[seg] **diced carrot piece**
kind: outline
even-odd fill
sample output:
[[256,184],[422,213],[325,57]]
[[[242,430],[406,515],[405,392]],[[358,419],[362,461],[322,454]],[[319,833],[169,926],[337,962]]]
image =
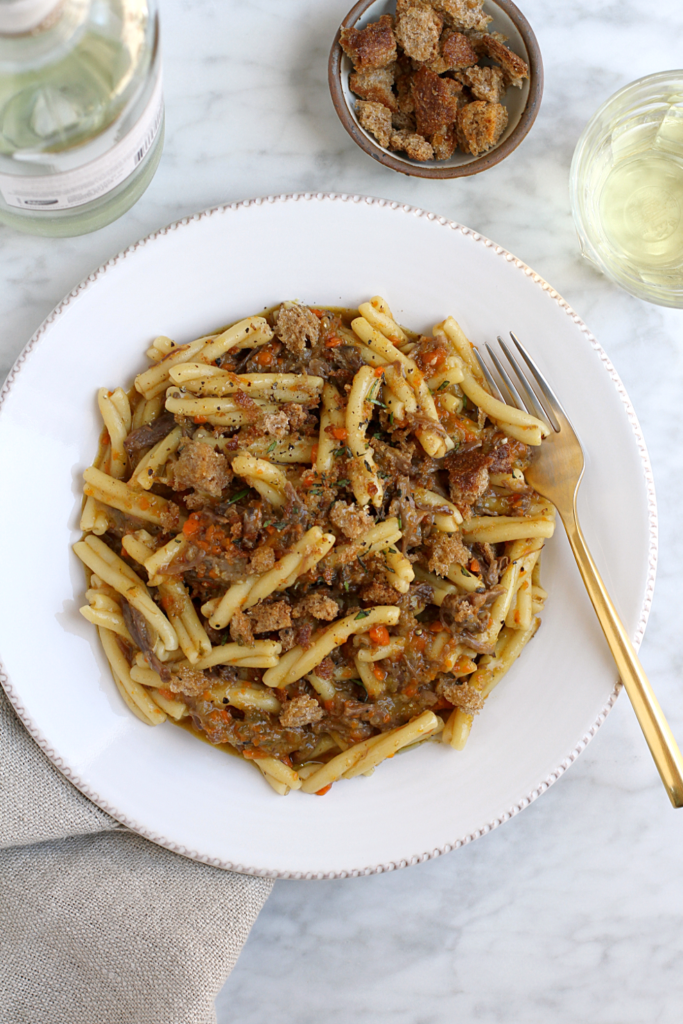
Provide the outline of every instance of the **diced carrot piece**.
[[332,787],[332,783],[329,784],[318,791],[316,791],[316,795],[322,796],[329,792]]

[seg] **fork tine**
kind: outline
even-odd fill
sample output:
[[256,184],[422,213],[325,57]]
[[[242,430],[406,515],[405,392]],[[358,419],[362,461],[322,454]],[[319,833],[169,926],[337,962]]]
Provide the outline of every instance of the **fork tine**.
[[475,348],[473,351],[483,375],[491,390],[494,397],[503,402],[505,401],[495,381],[486,365]]
[[548,414],[529,385],[517,362],[514,358],[508,347],[501,337],[499,336],[497,340],[510,365],[519,381],[520,389],[524,396],[527,410],[543,421],[550,421]]
[[493,350],[487,343],[486,348],[493,363],[510,397],[512,404],[517,406],[518,409],[523,410],[525,409],[524,403],[510,377]]
[[510,332],[512,340],[528,367],[546,402],[546,414],[555,431],[561,430],[560,419],[568,420],[562,405],[533,361],[514,333]]

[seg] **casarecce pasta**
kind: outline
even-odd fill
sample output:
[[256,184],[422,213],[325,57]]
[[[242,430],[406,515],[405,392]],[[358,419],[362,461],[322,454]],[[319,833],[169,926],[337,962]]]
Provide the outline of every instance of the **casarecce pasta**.
[[369,775],[386,758],[431,738],[460,751],[483,704],[537,630],[547,593],[540,584],[541,551],[555,524],[554,509],[527,485],[523,470],[547,431],[545,424],[494,399],[487,389],[467,337],[451,316],[422,336],[400,325],[379,295],[352,311],[308,307],[294,301],[181,345],[161,335],[146,350],[152,364],[135,378],[134,388],[98,391],[103,430],[98,456],[84,474],[83,539],[73,547],[89,573],[83,616],[96,626],[119,693],[131,712],[149,726],[175,720],[254,764],[275,792],[326,793],[336,781]]

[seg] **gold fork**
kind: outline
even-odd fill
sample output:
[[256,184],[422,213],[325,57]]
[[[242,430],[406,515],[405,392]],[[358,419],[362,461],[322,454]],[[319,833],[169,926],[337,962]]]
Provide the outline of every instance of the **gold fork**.
[[529,355],[514,334],[509,333],[536,386],[532,385],[505,342],[499,337],[498,342],[517,379],[516,386],[490,345],[485,345],[508,396],[503,394],[479,354],[475,353],[485,378],[495,397],[521,410],[526,410],[552,428],[535,455],[525,475],[528,482],[540,495],[553,503],[562,521],[582,578],[661,778],[674,808],[683,807],[683,758],[648,680],[590,554],[578,521],[576,503],[578,490],[584,471],[584,454],[579,440],[561,404]]

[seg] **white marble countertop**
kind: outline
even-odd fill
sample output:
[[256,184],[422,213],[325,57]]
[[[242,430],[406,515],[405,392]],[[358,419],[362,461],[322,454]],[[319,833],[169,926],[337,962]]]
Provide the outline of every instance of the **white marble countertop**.
[[[653,464],[660,514],[660,564],[655,600],[641,657],[676,733],[683,743],[683,658],[680,654],[682,549],[677,508],[683,501],[678,418],[683,392],[683,312],[648,305],[620,291],[581,261],[570,214],[567,181],[573,147],[588,117],[613,91],[640,75],[681,66],[683,11],[679,0],[660,0],[651,16],[636,0],[570,0],[562,4],[525,0],[522,6],[539,39],[547,81],[540,115],[529,137],[511,157],[481,177],[435,183],[399,176],[368,159],[349,139],[334,114],[326,83],[327,53],[337,25],[351,0],[164,0],[162,7],[167,113],[165,152],[154,182],[135,208],[113,225],[80,239],[44,240],[0,228],[0,380],[51,307],[96,266],[133,241],[168,222],[211,205],[275,192],[332,190],[365,193],[408,202],[467,224],[511,250],[557,288],[588,324],[612,358],[639,415]],[[474,844],[424,865],[388,875],[329,882],[278,882],[217,1005],[219,1024],[307,1024],[323,1020],[328,1024],[446,1024],[456,1020],[485,1024],[677,1024],[683,1015],[683,812],[672,812],[626,700],[624,696],[572,771],[523,814]]]

